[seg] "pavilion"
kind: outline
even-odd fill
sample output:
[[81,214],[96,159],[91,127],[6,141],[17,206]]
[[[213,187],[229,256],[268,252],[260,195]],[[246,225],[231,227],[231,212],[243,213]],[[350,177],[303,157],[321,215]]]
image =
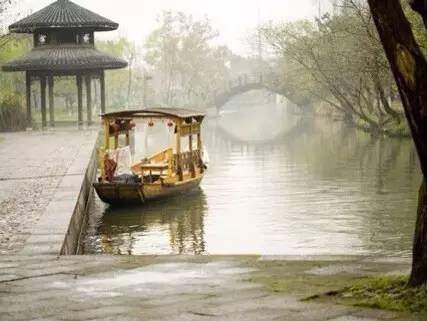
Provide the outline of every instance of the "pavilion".
[[95,47],[94,31],[110,31],[118,29],[118,24],[67,0],[59,0],[25,18],[9,26],[9,31],[15,33],[24,33],[33,34],[34,47],[27,55],[2,66],[2,70],[8,72],[26,71],[26,104],[28,125],[32,124],[31,89],[31,81],[40,81],[42,127],[47,127],[46,91],[48,87],[49,126],[55,126],[54,89],[54,76],[76,76],[78,111],[78,120],[79,126],[83,125],[83,84],[85,84],[86,92],[87,122],[89,126],[92,122],[92,100],[91,85],[92,79],[98,78],[100,82],[100,98],[101,112],[105,113],[106,109],[105,96],[105,83],[104,70],[123,68],[127,66],[127,62],[123,60],[98,51]]

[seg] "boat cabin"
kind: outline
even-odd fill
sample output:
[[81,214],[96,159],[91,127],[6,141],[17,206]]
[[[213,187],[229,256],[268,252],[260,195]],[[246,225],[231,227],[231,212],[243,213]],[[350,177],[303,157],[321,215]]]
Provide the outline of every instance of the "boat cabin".
[[[205,115],[197,111],[177,108],[154,108],[138,110],[107,113],[102,115],[104,138],[104,142],[100,149],[99,158],[100,176],[94,186],[101,199],[109,204],[140,203],[151,199],[173,194],[199,185],[205,170],[202,154],[201,126]],[[154,126],[154,122],[159,121],[166,123],[168,127],[172,128],[175,135],[175,145],[159,151],[150,157],[133,162],[131,154],[131,132],[135,129],[137,119],[147,120],[149,128]],[[182,150],[182,139],[188,139],[188,150]]]

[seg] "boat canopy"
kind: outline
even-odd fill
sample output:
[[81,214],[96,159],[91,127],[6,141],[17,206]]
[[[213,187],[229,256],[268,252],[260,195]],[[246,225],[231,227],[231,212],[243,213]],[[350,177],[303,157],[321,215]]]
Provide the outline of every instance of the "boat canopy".
[[[133,119],[149,119],[148,126],[152,127],[155,119],[168,119],[167,126],[172,129],[176,138],[175,152],[172,147],[159,152],[151,157],[131,166],[133,173],[139,172],[144,178],[144,171],[150,172],[150,178],[153,171],[160,172],[161,177],[163,170],[168,172],[167,176],[175,182],[182,182],[189,179],[199,178],[204,172],[205,165],[203,164],[202,155],[201,127],[205,114],[195,110],[180,108],[144,108],[146,109],[120,111],[102,114],[104,140],[104,144],[99,150],[99,159],[102,160],[100,165],[101,173],[101,182],[108,181],[105,160],[109,160],[110,154],[119,148],[119,142],[125,143],[124,148],[128,148],[131,144],[130,135],[136,125]],[[182,138],[188,138],[188,151],[181,150],[181,142]],[[197,145],[192,144],[195,138]],[[118,139],[124,135],[125,139]]]
[[205,118],[205,114],[195,110],[180,108],[146,108],[148,109],[132,110],[123,111],[107,113],[101,115],[103,119],[126,118],[172,118],[181,120],[185,120],[193,118],[200,122]]

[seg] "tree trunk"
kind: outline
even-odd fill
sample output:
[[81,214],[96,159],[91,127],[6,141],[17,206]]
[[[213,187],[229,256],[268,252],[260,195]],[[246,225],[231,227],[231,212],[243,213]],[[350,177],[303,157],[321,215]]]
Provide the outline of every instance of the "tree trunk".
[[425,181],[424,179],[419,190],[418,201],[417,217],[414,241],[413,252],[412,272],[409,280],[409,284],[415,286],[423,284],[427,282],[427,236],[427,191]]
[[[379,80],[375,78],[374,83],[375,87],[378,94],[379,101],[380,101],[383,107],[385,112],[391,116],[398,123],[400,123],[401,119],[399,113],[392,109],[391,105],[390,105],[385,93],[385,92]],[[380,105],[377,109],[381,110]]]
[[[418,45],[415,40],[409,23],[404,14],[399,0],[368,0],[370,8],[388,60],[400,93],[405,112],[420,161],[424,182],[427,174],[427,89],[427,63]],[[423,182],[420,192],[418,212],[416,223],[413,251],[413,265],[409,283],[412,287],[427,283],[427,212],[425,187]]]

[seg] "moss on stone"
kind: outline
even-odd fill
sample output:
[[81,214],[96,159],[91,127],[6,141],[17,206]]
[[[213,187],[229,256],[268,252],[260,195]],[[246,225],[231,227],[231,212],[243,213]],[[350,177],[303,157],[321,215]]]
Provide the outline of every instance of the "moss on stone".
[[342,264],[342,262],[328,261],[254,261],[247,264],[257,270],[250,274],[246,281],[261,285],[265,290],[276,293],[284,293],[289,294],[301,299],[315,295],[319,293],[324,293],[340,289],[352,282],[357,278],[361,278],[359,274],[347,273],[333,273],[325,275],[310,273],[311,270],[319,269]]
[[365,276],[380,273],[398,273],[407,269],[407,265],[403,264],[399,266],[387,263],[364,262],[363,266],[352,261],[252,261],[247,264],[256,269],[249,274],[245,281],[261,285],[266,291],[289,294],[305,301],[316,300],[341,304],[397,311],[418,312],[427,313],[427,286],[416,288],[408,288],[407,283],[407,277],[403,275],[385,276],[378,277],[374,276],[367,277]]
[[352,285],[334,293],[339,302],[352,305],[398,311],[422,312],[427,313],[427,285],[416,288],[407,287],[407,276],[385,276],[383,277],[374,277],[362,279],[355,282]]

